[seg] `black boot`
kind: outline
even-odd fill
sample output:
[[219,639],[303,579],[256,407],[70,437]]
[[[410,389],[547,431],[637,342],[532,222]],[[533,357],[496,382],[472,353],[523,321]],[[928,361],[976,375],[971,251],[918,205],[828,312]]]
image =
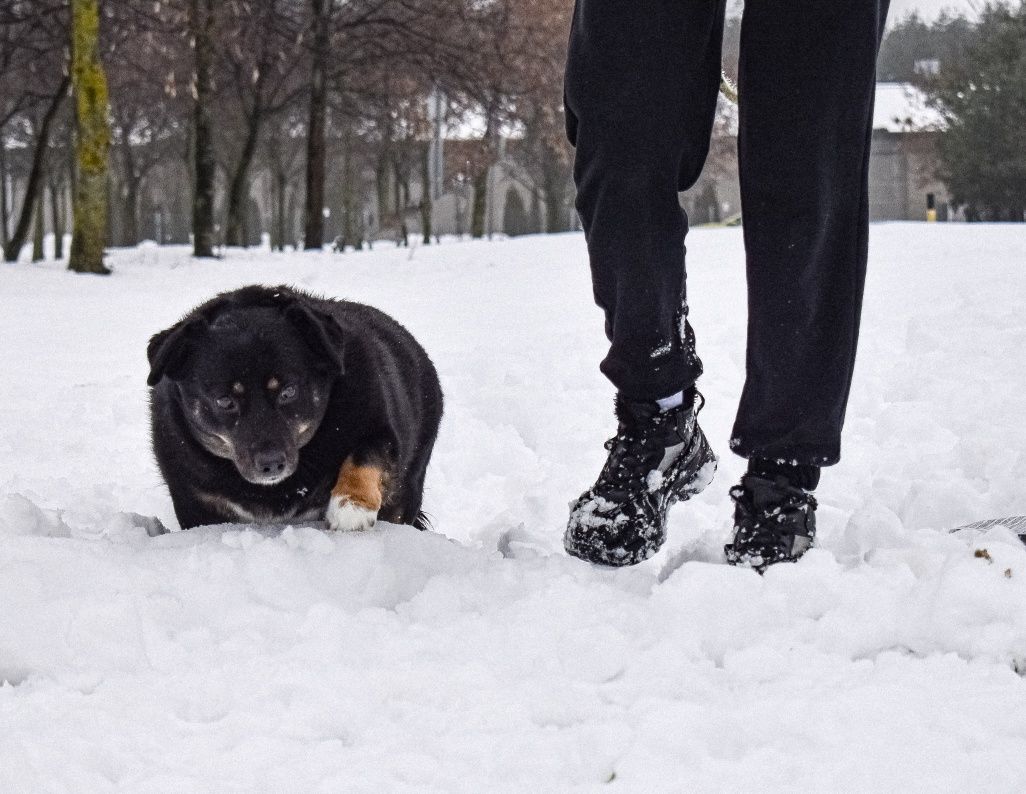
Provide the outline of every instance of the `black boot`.
[[735,503],[734,534],[733,543],[725,546],[726,559],[729,564],[751,567],[761,573],[767,566],[780,562],[795,562],[813,545],[816,530],[815,513],[817,502],[810,492],[802,488],[792,486],[788,479],[781,476],[771,479],[750,473],[743,476],[741,484],[731,489],[730,495]]
[[662,412],[656,403],[634,403],[617,398],[616,409],[619,425],[617,435],[606,442],[609,457],[595,485],[573,504],[563,544],[569,554],[594,563],[615,566],[636,564],[654,555],[665,541],[666,511],[675,501],[687,499],[703,490],[712,480],[717,460],[696,421],[698,408],[690,398],[680,407]]

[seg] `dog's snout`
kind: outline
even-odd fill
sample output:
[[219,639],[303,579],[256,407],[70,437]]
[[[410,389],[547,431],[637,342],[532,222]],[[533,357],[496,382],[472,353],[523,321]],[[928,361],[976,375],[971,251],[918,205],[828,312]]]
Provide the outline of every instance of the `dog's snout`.
[[280,450],[264,450],[257,452],[254,456],[254,463],[257,470],[260,474],[266,477],[276,477],[281,475],[285,472],[287,465],[287,458],[285,452]]

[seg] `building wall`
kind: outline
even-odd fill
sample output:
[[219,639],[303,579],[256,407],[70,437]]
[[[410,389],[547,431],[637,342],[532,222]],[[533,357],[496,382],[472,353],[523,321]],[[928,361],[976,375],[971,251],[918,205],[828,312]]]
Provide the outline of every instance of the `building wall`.
[[933,193],[939,220],[947,220],[949,196],[943,184],[936,177],[936,133],[926,132],[895,133],[875,129],[873,133],[870,166],[870,220],[925,220],[927,216],[927,195]]
[[[948,206],[949,196],[944,185],[937,177],[936,132],[893,132],[874,130],[872,139],[869,179],[870,220],[926,220],[927,194],[934,194],[939,220],[949,220],[953,214]],[[741,211],[736,154],[721,146],[721,153],[715,159],[711,158],[698,182],[681,196],[681,203],[688,213],[692,226],[725,221]]]

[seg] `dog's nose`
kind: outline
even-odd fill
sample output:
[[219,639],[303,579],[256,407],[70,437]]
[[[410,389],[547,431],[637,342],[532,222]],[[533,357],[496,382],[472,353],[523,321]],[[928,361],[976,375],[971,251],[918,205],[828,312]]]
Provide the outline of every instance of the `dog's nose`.
[[272,477],[280,475],[285,471],[287,463],[284,451],[272,450],[257,452],[254,456],[254,463],[258,471],[265,476]]

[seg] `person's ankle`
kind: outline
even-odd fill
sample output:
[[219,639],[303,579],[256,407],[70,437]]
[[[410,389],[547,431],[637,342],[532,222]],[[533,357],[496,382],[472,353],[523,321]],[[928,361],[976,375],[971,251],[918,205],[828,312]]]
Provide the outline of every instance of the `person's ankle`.
[[658,405],[661,412],[667,412],[681,407],[690,408],[694,403],[696,395],[696,388],[692,386],[666,397],[657,399],[653,401]]
[[749,459],[748,474],[770,480],[782,477],[793,487],[800,488],[807,491],[813,491],[818,486],[820,479],[821,467],[811,464],[802,464],[782,458],[773,458],[753,457]]

